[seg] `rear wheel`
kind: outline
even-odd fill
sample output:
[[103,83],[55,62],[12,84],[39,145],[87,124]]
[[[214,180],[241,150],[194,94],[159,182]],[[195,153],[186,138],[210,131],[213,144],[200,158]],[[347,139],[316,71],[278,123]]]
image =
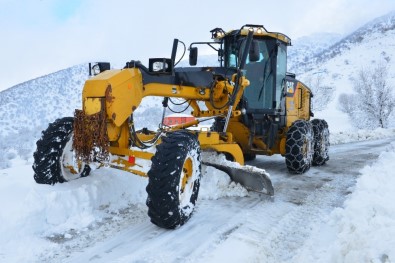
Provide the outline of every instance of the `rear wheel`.
[[311,123],[303,120],[296,120],[291,126],[287,133],[286,144],[286,151],[285,158],[287,167],[290,172],[300,174],[308,171],[310,167],[312,162],[313,152],[313,134],[312,127]]
[[329,148],[330,144],[329,139],[329,130],[328,125],[326,121],[321,119],[315,119],[311,121],[314,135],[314,153],[313,157],[312,164],[318,166],[325,164],[329,159]]
[[71,117],[66,117],[57,120],[49,125],[50,126],[46,130],[42,132],[42,137],[37,142],[37,148],[34,154],[34,162],[33,166],[34,174],[34,178],[37,183],[44,184],[50,184],[61,183],[72,180],[89,175],[90,169],[89,165],[76,160],[72,146],[73,130],[73,125],[74,119]]
[[152,165],[150,171],[148,172],[149,182],[146,189],[148,194],[147,200],[148,212],[151,222],[160,227],[169,229],[173,229],[184,224],[191,217],[198,195],[201,174],[200,151],[200,146],[195,135],[185,131],[177,131],[166,134],[168,135],[162,138],[162,143],[157,146],[157,150],[152,160]]

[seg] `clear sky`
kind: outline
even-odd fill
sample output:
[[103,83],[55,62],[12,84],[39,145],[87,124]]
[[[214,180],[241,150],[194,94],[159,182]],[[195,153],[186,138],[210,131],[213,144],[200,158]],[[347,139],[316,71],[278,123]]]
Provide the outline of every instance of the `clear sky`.
[[275,0],[245,0],[241,1],[225,0],[201,0],[197,1],[179,0],[157,1],[103,0],[0,0],[0,57],[1,61],[0,80],[0,91],[21,82],[74,65],[92,61],[107,61],[120,65],[132,59],[140,60],[145,64],[149,57],[169,57],[173,38],[178,38],[188,45],[194,41],[210,41],[209,31],[216,27],[222,27],[225,31],[239,28],[245,24],[262,24],[270,31],[283,32],[293,39],[317,32],[332,32],[347,34],[373,19],[395,10],[395,0]]

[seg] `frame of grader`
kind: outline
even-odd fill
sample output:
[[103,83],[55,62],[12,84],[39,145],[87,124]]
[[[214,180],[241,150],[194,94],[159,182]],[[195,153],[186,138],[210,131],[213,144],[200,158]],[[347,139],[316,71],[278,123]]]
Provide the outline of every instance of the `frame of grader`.
[[[274,192],[270,176],[265,170],[244,164],[245,160],[252,160],[258,155],[280,154],[285,157],[286,165],[290,173],[304,173],[313,165],[324,165],[328,159],[329,133],[327,122],[319,119],[309,120],[313,115],[311,111],[311,90],[286,71],[287,47],[291,45],[291,40],[286,35],[267,31],[262,25],[245,25],[240,29],[226,32],[219,28],[212,29],[212,42],[193,42],[189,48],[189,67],[174,67],[179,43],[183,44],[185,55],[186,48],[182,41],[174,40],[171,58],[150,58],[148,68],[138,61],[129,61],[123,69],[110,69],[109,63],[98,63],[89,68],[96,74],[84,84],[82,95],[82,109],[75,111],[74,117],[61,118],[50,124],[37,142],[37,148],[34,154],[34,178],[37,183],[48,184],[61,183],[89,175],[92,166],[99,167],[103,166],[116,168],[142,176],[148,177],[147,194],[148,215],[153,223],[164,228],[172,229],[184,224],[191,217],[199,192],[202,164],[212,166],[229,174],[232,180],[251,190],[273,196]],[[146,129],[136,130],[133,117],[143,98],[149,96],[163,96],[163,111],[162,122],[156,132]],[[196,121],[169,127],[162,123],[170,98],[180,98],[188,102]],[[218,67],[196,67],[199,45],[207,45],[218,52]],[[214,120],[211,129],[188,129],[208,119]],[[141,163],[151,161],[148,172],[143,169]]]

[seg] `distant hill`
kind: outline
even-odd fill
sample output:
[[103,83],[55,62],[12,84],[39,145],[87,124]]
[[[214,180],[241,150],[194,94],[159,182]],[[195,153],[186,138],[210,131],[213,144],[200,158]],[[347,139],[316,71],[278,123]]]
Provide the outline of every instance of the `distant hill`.
[[81,107],[81,92],[84,82],[88,77],[88,65],[79,65],[66,69],[22,83],[0,92],[0,125],[4,128],[0,131],[0,135],[6,135],[22,129],[31,129],[37,127],[46,127],[48,123],[53,121],[60,116],[72,116],[74,109]]
[[32,149],[34,149],[36,140],[40,137],[41,131],[47,127],[49,123],[62,116],[72,116],[74,109],[81,107],[81,92],[84,82],[88,77],[88,69],[87,65],[79,65],[66,69],[22,83],[0,92],[0,164],[0,168],[8,167],[10,158],[11,160],[16,153],[26,158],[30,157]]
[[330,33],[316,33],[311,35],[299,38],[292,41],[292,46],[288,47],[288,71],[294,73],[299,74],[304,72],[304,68],[300,65],[304,65],[308,62],[315,56],[333,45],[337,42],[341,40],[342,36],[340,34]]
[[[17,154],[26,158],[30,158],[32,152],[35,148],[35,143],[41,135],[41,131],[47,128],[48,124],[59,118],[69,116],[73,116],[75,109],[81,109],[82,88],[88,77],[88,64],[81,64],[62,70],[19,84],[0,92],[0,169],[9,166],[9,161]],[[152,129],[156,129],[161,118],[162,110],[161,98],[148,98],[143,100],[141,107],[136,111],[135,118],[137,123],[136,128],[148,127]]]
[[[387,66],[389,75],[388,84],[395,88],[395,12],[391,12],[364,25],[351,34],[345,37],[329,47],[307,58],[305,62],[293,65],[298,73],[297,77],[303,81],[320,76],[322,84],[335,88],[334,100],[328,105],[327,110],[317,113],[316,117],[325,118],[331,124],[333,130],[343,130],[352,129],[350,122],[345,114],[338,110],[338,96],[342,93],[353,93],[353,83],[358,76],[358,72],[362,69],[374,68],[379,63]],[[395,127],[395,113],[393,115],[391,127]]]
[[[322,77],[323,84],[333,87],[335,91],[335,97],[326,110],[316,113],[317,117],[327,119],[332,130],[344,130],[351,129],[347,116],[337,109],[337,98],[340,93],[352,93],[352,83],[358,72],[363,67],[373,66],[379,63],[384,63],[389,66],[390,82],[395,88],[395,11],[387,15],[376,19],[366,24],[351,34],[343,38],[336,34],[323,33],[305,37],[295,40],[292,47],[289,47],[288,71],[297,73],[297,78],[303,81],[318,75]],[[57,118],[73,115],[74,109],[81,108],[81,92],[85,81],[88,77],[88,66],[84,64],[75,66],[22,83],[0,92],[0,168],[8,167],[10,159],[17,154],[29,158],[41,131]],[[146,98],[136,112],[135,117],[137,129],[145,127],[156,129],[160,121],[162,113],[161,98]],[[198,66],[214,66],[217,62],[217,55],[199,57]],[[179,66],[188,66],[188,61],[182,61]],[[168,109],[167,114],[171,113]]]
[[[390,59],[393,53],[395,43],[395,39],[393,38],[395,27],[395,10],[386,15],[373,20],[358,29],[352,33],[329,46],[330,47],[325,48],[306,57],[304,63],[299,64],[300,72],[306,72],[315,69],[319,65],[323,64],[336,57],[341,56],[351,50],[361,46],[366,46],[367,42],[371,44],[367,51],[368,53],[370,48],[374,48],[376,50],[380,50],[379,54],[372,58],[371,62],[374,60],[384,59],[386,60]],[[311,45],[309,49],[314,49]],[[363,51],[362,49],[357,51]]]

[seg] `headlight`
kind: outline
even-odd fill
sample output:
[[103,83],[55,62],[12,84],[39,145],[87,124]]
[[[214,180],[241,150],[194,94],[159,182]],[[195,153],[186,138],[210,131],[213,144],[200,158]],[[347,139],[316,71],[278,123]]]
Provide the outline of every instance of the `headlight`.
[[263,28],[259,27],[261,28],[259,28],[256,30],[257,34],[263,34]]

